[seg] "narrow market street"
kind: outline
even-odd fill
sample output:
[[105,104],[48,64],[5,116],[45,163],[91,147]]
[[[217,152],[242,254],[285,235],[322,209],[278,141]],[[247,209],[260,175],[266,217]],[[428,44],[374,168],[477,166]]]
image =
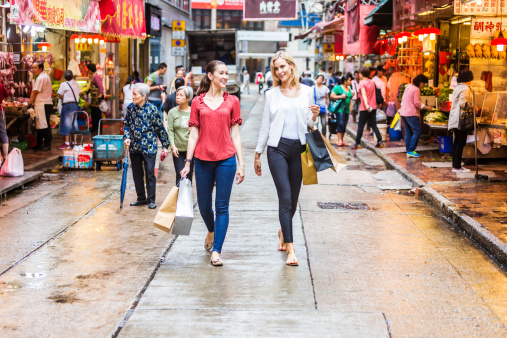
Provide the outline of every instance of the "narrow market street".
[[[153,222],[156,212],[143,207],[119,209],[120,172],[115,170],[93,171],[61,171],[45,176],[47,180],[34,184],[9,196],[0,209],[0,335],[4,337],[44,336],[122,336],[126,337],[179,336],[276,336],[433,336],[450,337],[471,336],[498,337],[507,335],[507,276],[505,271],[461,232],[444,220],[440,212],[408,192],[412,185],[397,172],[388,169],[380,158],[370,150],[339,149],[339,153],[347,160],[348,166],[337,174],[329,170],[319,173],[319,185],[303,186],[298,213],[295,217],[295,246],[300,266],[285,266],[285,253],[277,251],[278,211],[276,191],[263,154],[263,176],[257,178],[253,169],[253,158],[263,107],[263,98],[254,92],[243,96],[241,103],[244,122],[241,132],[246,168],[246,182],[233,188],[229,229],[223,252],[224,267],[212,267],[203,245],[206,230],[197,208],[190,236],[174,237],[155,228]],[[157,182],[157,204],[161,204],[173,185],[175,177],[172,161],[168,159],[161,164]],[[126,202],[135,201],[134,183],[129,172]]]

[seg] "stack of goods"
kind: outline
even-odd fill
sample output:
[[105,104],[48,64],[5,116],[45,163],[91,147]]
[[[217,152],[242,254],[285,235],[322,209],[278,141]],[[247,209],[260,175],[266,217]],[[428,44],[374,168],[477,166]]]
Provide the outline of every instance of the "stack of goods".
[[424,116],[423,120],[430,125],[437,125],[441,126],[449,124],[448,123],[448,117],[438,109],[426,113]]
[[433,87],[425,86],[421,89],[421,95],[424,96],[435,96],[436,94],[436,92]]

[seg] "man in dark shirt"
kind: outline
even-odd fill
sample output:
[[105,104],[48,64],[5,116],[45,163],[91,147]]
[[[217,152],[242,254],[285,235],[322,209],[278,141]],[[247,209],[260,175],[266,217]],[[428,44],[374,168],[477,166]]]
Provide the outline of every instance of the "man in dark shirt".
[[315,83],[313,79],[312,80],[309,74],[308,74],[304,74],[304,75],[302,79],[302,83],[308,86],[312,87]]
[[185,79],[181,78],[176,78],[174,82],[175,91],[171,94],[167,96],[167,98],[164,103],[162,109],[163,112],[167,114],[170,110],[178,105],[176,102],[176,93],[179,87],[184,86],[185,84]]

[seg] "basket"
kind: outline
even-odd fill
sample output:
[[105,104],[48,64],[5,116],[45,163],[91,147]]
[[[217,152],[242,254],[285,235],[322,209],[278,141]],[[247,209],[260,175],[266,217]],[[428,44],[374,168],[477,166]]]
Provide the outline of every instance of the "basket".
[[453,151],[453,137],[451,136],[437,136],[437,140],[439,145],[439,151],[442,153],[452,153]]
[[53,71],[53,79],[58,80],[60,80],[62,78],[64,71],[60,70],[55,68]]
[[95,160],[105,160],[114,161],[121,160],[124,156],[123,135],[98,135],[92,138],[94,142]]

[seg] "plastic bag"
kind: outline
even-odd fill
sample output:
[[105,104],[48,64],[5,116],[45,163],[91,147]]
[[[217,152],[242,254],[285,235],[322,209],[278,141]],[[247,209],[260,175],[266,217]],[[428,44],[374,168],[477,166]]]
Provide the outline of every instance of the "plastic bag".
[[390,102],[388,105],[387,109],[386,114],[388,117],[394,117],[397,111],[396,106],[397,105],[393,102]]
[[101,101],[99,105],[99,110],[100,108],[101,112],[107,113],[109,111],[109,107],[107,103],[103,100],[104,101]]
[[24,167],[23,158],[20,149],[14,147],[5,160],[0,170],[0,176],[9,176],[13,177],[18,176],[23,176],[24,172]]
[[57,110],[58,113],[61,117],[62,106],[63,108],[62,100],[60,99],[58,99]]
[[376,122],[385,122],[387,119],[387,117],[384,111],[380,109],[377,109],[376,112]]

